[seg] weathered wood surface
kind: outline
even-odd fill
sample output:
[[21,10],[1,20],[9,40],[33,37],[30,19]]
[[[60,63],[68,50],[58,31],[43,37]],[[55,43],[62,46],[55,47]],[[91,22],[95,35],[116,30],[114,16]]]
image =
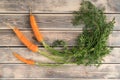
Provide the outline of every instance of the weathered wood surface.
[[[30,51],[26,48],[12,48],[11,47],[12,51],[10,49],[8,48],[0,48],[0,53],[1,51],[0,56],[1,54],[0,59],[0,63],[7,63],[5,64],[10,63],[23,63],[19,61],[12,55],[12,53],[13,52],[11,51],[17,52],[24,57],[28,59],[32,59],[39,62],[52,63],[54,62],[52,61],[47,58],[43,56],[38,53],[34,53]],[[108,63],[109,64],[116,64],[114,63],[119,64],[120,62],[119,58],[120,60],[120,48],[113,48],[113,49],[110,54],[111,55],[108,55],[105,57],[103,62],[101,63],[106,64]],[[42,50],[44,50],[44,48],[39,48]],[[61,48],[57,48],[55,49],[59,49]]]
[[[8,0],[1,0],[0,3],[0,13],[28,13],[29,11],[28,9],[30,8],[28,7],[32,5],[33,12],[36,13],[72,13],[72,11],[78,10],[79,6],[82,1],[83,0],[10,0],[12,1]],[[120,11],[120,3],[119,5],[120,1],[118,0],[103,0],[105,1],[101,0],[89,0],[92,2],[97,6],[103,8],[104,6],[106,10],[104,11],[107,13],[119,13]]]
[[[81,31],[41,31],[42,35],[43,34],[45,42],[50,45],[54,42],[54,41],[60,39],[58,40],[63,40],[68,44],[66,45],[71,46],[75,44],[75,40],[77,36],[81,33],[83,32]],[[1,36],[0,42],[0,46],[24,46],[17,37],[12,31],[2,31],[4,32],[0,32],[0,38]],[[108,46],[116,47],[117,45],[119,48],[120,44],[120,31],[113,31],[111,35],[109,37],[108,42]],[[28,39],[35,43],[36,44],[40,46],[43,46],[39,43],[38,43],[34,37],[33,33],[31,32],[33,31],[22,31]]]
[[[72,22],[71,18],[72,19],[73,18],[73,14],[53,14],[55,15],[51,14],[35,14],[36,20],[37,20],[37,24],[38,24],[41,30],[83,30],[81,29],[85,26],[84,25],[76,26],[76,27],[72,25],[71,21]],[[16,26],[20,29],[31,29],[29,22],[29,14],[0,14],[0,19],[1,17],[0,21],[0,25],[1,25],[0,29],[9,29],[9,27],[8,27],[4,24],[3,23],[3,22],[7,22],[12,24]],[[115,20],[116,22],[114,28],[114,30],[120,30],[120,22],[119,24],[120,20],[120,15],[118,14],[106,14],[107,18],[108,21],[112,20],[115,16]]]
[[56,67],[31,66],[24,64],[19,61],[14,57],[13,56],[11,50],[6,47],[11,45],[11,49],[16,52],[29,59],[33,59],[36,61],[38,61],[51,63],[54,62],[50,60],[39,54],[36,54],[30,51],[19,41],[15,35],[3,22],[6,22],[11,23],[21,29],[21,30],[31,41],[40,46],[40,50],[45,48],[41,48],[42,45],[41,45],[34,40],[30,25],[29,24],[29,6],[31,6],[32,4],[33,13],[35,13],[36,19],[41,31],[44,36],[45,40],[48,44],[51,44],[54,40],[58,39],[62,39],[66,41],[68,46],[72,46],[75,42],[74,41],[78,34],[82,32],[82,28],[85,25],[81,25],[77,27],[74,27],[71,23],[72,15],[72,11],[78,10],[80,6],[79,4],[80,4],[82,0],[0,0],[0,56],[0,80],[4,80],[11,79],[11,80],[18,79],[39,79],[44,80],[42,79],[55,80],[65,80],[69,79],[73,80],[78,80],[82,79],[85,80],[89,79],[90,80],[94,80],[98,79],[100,80],[105,79],[110,80],[114,79],[115,80],[119,80],[120,78],[120,26],[120,0],[89,0],[92,2],[97,6],[101,8],[105,7],[105,12],[107,16],[107,21],[111,20],[114,16],[116,19],[116,21],[114,29],[109,37],[108,43],[108,47],[113,47],[111,54],[106,56],[102,65],[98,68],[97,68],[93,66],[87,66],[87,67],[82,65],[76,66],[78,65],[69,64]]
[[30,78],[34,79],[39,78],[37,79],[44,78],[65,78],[69,80],[69,78],[73,78],[74,80],[74,78],[89,79],[120,79],[120,72],[119,74],[120,70],[120,64],[104,64],[99,67],[99,68],[92,66],[88,66],[86,67],[81,65],[79,66],[75,65],[71,65],[67,64],[62,66],[54,67],[49,67],[51,66],[47,67],[39,66],[40,67],[36,66],[31,66],[23,64],[1,64],[0,67],[2,70],[0,70],[1,74],[2,73],[1,77],[4,79],[5,78],[16,78],[16,79],[20,78],[21,80],[21,78],[25,79],[23,78],[32,79]]

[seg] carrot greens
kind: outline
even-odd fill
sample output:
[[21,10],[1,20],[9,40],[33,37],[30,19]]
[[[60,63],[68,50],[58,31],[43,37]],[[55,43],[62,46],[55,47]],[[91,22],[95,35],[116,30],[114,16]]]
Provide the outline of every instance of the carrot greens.
[[71,58],[74,58],[74,62],[76,62],[78,64],[83,64],[87,65],[92,64],[97,64],[97,65],[101,64],[102,61],[104,56],[110,53],[110,49],[111,48],[107,47],[107,40],[109,36],[109,35],[113,29],[115,21],[115,18],[112,19],[114,20],[107,22],[106,20],[106,16],[103,12],[103,10],[99,9],[92,4],[92,3],[88,1],[84,1],[83,3],[82,1],[81,8],[79,10],[74,12],[73,25],[77,25],[81,24],[81,23],[85,25],[84,29],[83,27],[83,33],[81,35],[80,34],[76,40],[76,44],[78,45],[75,50],[74,48],[72,51],[73,51],[73,57]]
[[62,54],[64,54],[64,56],[63,56],[68,63],[71,62],[79,64],[90,65],[94,64],[94,65],[98,66],[102,63],[103,59],[103,57],[110,53],[111,49],[112,48],[107,47],[107,40],[109,36],[109,35],[113,29],[113,27],[115,22],[115,18],[112,18],[114,19],[108,22],[106,20],[106,16],[103,12],[103,9],[100,9],[96,7],[89,1],[83,1],[79,10],[78,11],[74,11],[73,14],[74,14],[74,18],[72,20],[72,24],[75,26],[80,24],[84,24],[86,26],[83,29],[82,35],[81,33],[76,39],[76,42],[75,46],[71,47],[72,48],[67,48],[67,50],[64,49],[61,53]]

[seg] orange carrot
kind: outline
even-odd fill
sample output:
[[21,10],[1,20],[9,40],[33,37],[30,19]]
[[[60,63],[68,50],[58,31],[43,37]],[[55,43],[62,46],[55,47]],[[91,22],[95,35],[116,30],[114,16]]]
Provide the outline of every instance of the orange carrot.
[[32,13],[32,9],[30,7],[30,22],[35,38],[36,36],[37,41],[41,42],[46,49],[50,48],[50,46],[45,43],[43,39],[43,36],[39,30],[39,28],[36,21],[35,17]]
[[16,53],[13,53],[14,56],[19,60],[27,64],[34,65],[35,65],[35,61],[27,59],[26,59],[20,55]]
[[43,37],[41,33],[40,34],[39,29],[34,16],[31,12],[30,14],[30,23],[35,36],[38,41],[41,42],[43,41]]
[[34,52],[38,52],[39,50],[38,46],[29,41],[20,30],[16,27],[13,28],[11,25],[7,24],[8,26],[12,28],[12,29],[15,33],[21,42],[26,46],[27,46],[27,48]]

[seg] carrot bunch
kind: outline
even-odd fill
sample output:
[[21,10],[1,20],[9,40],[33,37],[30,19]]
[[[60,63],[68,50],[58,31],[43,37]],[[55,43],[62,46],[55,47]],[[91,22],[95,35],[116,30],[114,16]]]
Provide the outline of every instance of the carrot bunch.
[[17,27],[14,27],[7,23],[4,23],[7,25],[12,29],[22,43],[30,50],[34,52],[37,52],[45,56],[45,57],[49,57],[48,58],[57,62],[63,62],[63,61],[62,57],[55,56],[47,52],[44,52],[39,49],[37,45],[34,44],[28,39],[27,38]]
[[[17,27],[14,27],[7,23],[4,23],[7,25],[12,29],[19,39],[27,48],[33,52],[36,52],[42,54],[44,56],[49,58],[50,59],[55,61],[56,62],[60,62],[60,63],[64,61],[63,59],[64,58],[56,55],[54,55],[52,54],[47,52],[41,51],[38,47],[38,46],[33,43],[28,39],[27,38]],[[40,32],[35,18],[33,14],[32,13],[31,8],[30,10],[30,22],[35,38],[36,36],[37,41],[42,43],[45,48],[45,49],[50,50],[51,49],[52,51],[52,48],[44,42],[43,36],[41,32]],[[24,59],[23,57],[20,57],[20,55],[15,53],[13,55],[17,58],[23,62],[27,63],[28,64],[35,64],[35,62],[31,60]]]

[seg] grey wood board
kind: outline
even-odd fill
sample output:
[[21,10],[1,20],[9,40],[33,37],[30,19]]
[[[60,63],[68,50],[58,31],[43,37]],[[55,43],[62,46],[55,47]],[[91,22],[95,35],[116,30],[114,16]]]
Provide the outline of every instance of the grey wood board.
[[[0,53],[1,51],[0,56],[1,54],[0,59],[0,63],[7,63],[5,64],[10,63],[8,64],[13,63],[23,63],[21,61],[17,60],[18,59],[14,57],[12,53],[15,52],[19,54],[25,58],[27,59],[31,59],[36,61],[39,62],[49,63],[53,63],[55,62],[43,56],[38,53],[34,53],[29,50],[26,48],[9,48],[11,49],[7,48],[0,48]],[[103,58],[105,60],[101,63],[107,64],[105,63],[113,64],[111,63],[115,64],[116,62],[116,64],[120,63],[120,48],[113,48],[113,49],[109,55],[105,55],[107,56]],[[39,48],[44,51],[46,50],[43,48]],[[62,48],[57,48],[57,50],[61,49]]]
[[[83,1],[81,0],[1,0],[0,3],[0,13],[28,13],[29,11],[29,6],[31,6],[34,13],[70,13],[74,11],[79,9],[80,5],[80,3]],[[106,11],[105,9],[105,12],[110,13],[119,13],[120,11],[120,3],[119,5],[120,1],[118,0],[103,0],[105,1],[101,0],[88,0],[92,2],[97,6],[101,8],[105,7]]]
[[[78,26],[73,26],[71,22],[72,22],[73,16],[73,14],[34,14],[38,25],[41,30],[83,30],[81,29],[85,26],[82,24]],[[16,26],[20,29],[31,29],[30,23],[29,20],[29,14],[0,14],[0,26],[1,24],[0,29],[4,30],[2,29],[9,29],[9,27],[6,27],[8,26],[3,23],[5,22],[12,24],[10,25]],[[115,21],[116,21],[114,28],[114,30],[120,30],[120,22],[119,24],[120,20],[120,15],[118,14],[105,14],[107,17],[107,21],[113,20],[111,19],[115,17]]]
[[40,67],[36,66],[32,66],[23,64],[1,64],[0,67],[0,72],[3,74],[0,74],[2,79],[7,78],[12,78],[16,79],[29,78],[27,79],[34,78],[73,78],[90,79],[120,79],[120,64],[103,64],[99,67],[98,68],[93,66],[87,66],[87,67],[80,65],[81,66],[73,65],[69,64],[56,67],[52,67],[48,66],[49,67],[38,66]]
[[[59,40],[57,39],[64,40],[68,43],[66,44],[72,45],[75,41],[74,40],[78,35],[80,32],[74,31],[76,32],[72,31],[74,32],[69,31],[65,32],[67,31],[42,31],[41,33],[43,34],[44,40],[46,43],[50,44],[55,40]],[[13,32],[0,32],[1,38],[0,39],[0,43],[1,41],[3,42],[1,43],[0,44],[0,46],[24,46],[22,44]],[[37,42],[33,37],[33,35],[31,31],[23,31],[24,35],[30,40],[34,43],[39,45],[41,44]]]
[[[41,31],[42,35],[43,33],[44,40],[47,44],[51,45],[55,40],[64,40],[67,44],[69,46],[73,46],[75,44],[75,40],[78,35],[82,33],[81,31]],[[14,32],[11,31],[3,32],[1,30],[0,35],[0,46],[24,46],[17,37]],[[119,33],[120,35],[120,31],[113,31],[111,35],[109,37],[108,42],[108,46],[113,46],[111,47],[118,46],[119,48],[120,44],[120,38],[118,37],[120,37]],[[22,31],[25,36],[32,42],[40,46],[42,46],[41,44],[37,42],[34,36],[32,31]]]

